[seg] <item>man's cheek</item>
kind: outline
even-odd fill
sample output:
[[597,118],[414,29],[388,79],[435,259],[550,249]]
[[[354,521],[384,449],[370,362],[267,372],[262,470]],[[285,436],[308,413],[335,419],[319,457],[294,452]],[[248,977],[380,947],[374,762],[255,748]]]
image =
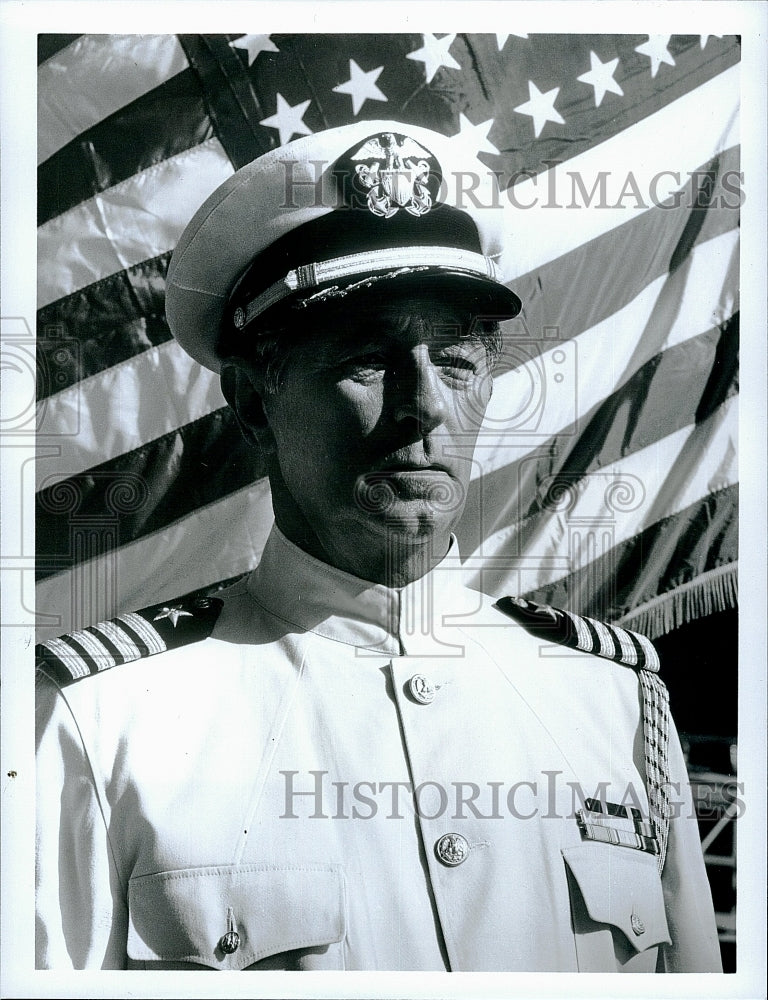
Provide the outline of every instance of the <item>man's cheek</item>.
[[342,415],[343,424],[352,428],[355,424],[362,429],[369,428],[374,425],[381,415],[384,405],[384,387],[381,380],[366,384],[347,383],[343,386],[337,398],[334,402],[334,411]]

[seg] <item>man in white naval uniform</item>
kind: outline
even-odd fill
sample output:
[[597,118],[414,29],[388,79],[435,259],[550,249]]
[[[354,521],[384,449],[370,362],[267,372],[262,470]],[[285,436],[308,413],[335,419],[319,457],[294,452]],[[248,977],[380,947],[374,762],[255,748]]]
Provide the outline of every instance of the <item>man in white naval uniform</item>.
[[574,971],[719,971],[713,911],[679,742],[669,721],[655,653],[645,638],[577,616],[466,590],[452,529],[461,513],[499,341],[498,319],[515,316],[521,304],[502,282],[506,216],[481,182],[466,199],[466,172],[488,176],[482,165],[433,132],[392,122],[362,122],[292,142],[240,170],[201,207],[182,237],[169,270],[167,310],[173,333],[194,358],[216,371],[245,434],[266,455],[276,522],[256,571],[216,597],[153,607],[75,632],[38,648],[38,966],[50,968],[147,968]]

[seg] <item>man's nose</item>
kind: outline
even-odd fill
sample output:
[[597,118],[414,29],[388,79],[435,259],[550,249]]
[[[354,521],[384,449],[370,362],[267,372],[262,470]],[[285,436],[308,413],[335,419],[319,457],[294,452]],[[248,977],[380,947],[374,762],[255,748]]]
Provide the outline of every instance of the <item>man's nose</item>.
[[440,377],[439,372],[432,362],[427,349],[415,351],[407,371],[400,374],[398,389],[398,397],[395,408],[395,419],[401,422],[410,420],[416,423],[421,436],[428,434],[443,423],[447,415],[446,388]]

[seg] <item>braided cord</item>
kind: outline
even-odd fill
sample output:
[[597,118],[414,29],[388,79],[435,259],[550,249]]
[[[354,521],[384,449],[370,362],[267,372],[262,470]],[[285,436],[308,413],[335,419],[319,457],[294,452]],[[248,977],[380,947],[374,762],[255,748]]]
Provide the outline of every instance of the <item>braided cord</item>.
[[668,751],[669,735],[669,700],[666,686],[657,673],[645,669],[638,671],[643,697],[643,716],[644,750],[649,804],[652,822],[659,847],[658,868],[661,875],[666,855],[670,816]]

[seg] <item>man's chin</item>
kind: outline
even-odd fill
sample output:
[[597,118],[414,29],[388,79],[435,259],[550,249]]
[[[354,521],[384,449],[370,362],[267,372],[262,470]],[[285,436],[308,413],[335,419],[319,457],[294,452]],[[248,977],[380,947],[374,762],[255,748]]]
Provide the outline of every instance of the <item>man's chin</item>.
[[420,545],[430,542],[445,547],[462,508],[451,511],[440,508],[421,495],[411,499],[397,498],[388,504],[385,512],[366,512],[364,516],[358,518],[358,522],[362,523],[367,533],[376,539],[389,538],[393,543],[396,539],[399,544]]

